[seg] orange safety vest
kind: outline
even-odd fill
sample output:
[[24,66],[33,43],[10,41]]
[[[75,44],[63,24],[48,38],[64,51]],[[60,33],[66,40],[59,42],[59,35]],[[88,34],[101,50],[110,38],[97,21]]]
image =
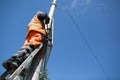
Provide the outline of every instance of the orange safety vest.
[[28,45],[29,44],[33,44],[35,48],[41,43],[42,39],[42,38],[45,34],[46,36],[45,25],[42,21],[39,20],[37,14],[40,12],[38,12],[32,19],[28,25],[26,37],[26,40],[23,46],[24,47]]

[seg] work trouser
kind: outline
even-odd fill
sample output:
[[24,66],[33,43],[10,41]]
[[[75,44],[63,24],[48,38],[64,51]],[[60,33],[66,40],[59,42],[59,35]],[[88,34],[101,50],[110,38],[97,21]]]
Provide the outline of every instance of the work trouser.
[[3,61],[3,66],[8,70],[12,70],[10,69],[14,70],[17,69],[20,64],[27,58],[34,49],[34,46],[31,44],[29,44],[29,45],[25,47],[18,50],[15,55],[14,55],[9,59],[4,62]]
[[29,34],[29,36],[27,37],[25,42],[21,49],[18,50],[15,55],[14,55],[9,59],[7,61],[3,62],[3,67],[4,67],[8,70],[12,70],[10,69],[14,70],[17,69],[20,64],[27,58],[34,49],[40,45],[42,41],[43,35],[36,31],[30,31]]

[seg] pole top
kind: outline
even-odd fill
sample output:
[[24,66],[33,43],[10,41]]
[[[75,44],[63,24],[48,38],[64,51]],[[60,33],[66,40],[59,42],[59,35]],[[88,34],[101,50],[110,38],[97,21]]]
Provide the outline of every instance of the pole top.
[[56,0],[52,0],[54,1],[52,2],[56,4]]
[[55,5],[56,7],[56,0],[53,0],[52,5]]

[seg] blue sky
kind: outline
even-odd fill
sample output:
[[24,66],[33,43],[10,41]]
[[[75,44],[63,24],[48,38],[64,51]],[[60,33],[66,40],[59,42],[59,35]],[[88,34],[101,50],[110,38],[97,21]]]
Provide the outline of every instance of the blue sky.
[[[51,55],[47,67],[48,65],[49,76],[50,80],[104,80],[120,80],[120,34],[120,4],[119,6],[120,2],[119,0],[63,0],[58,0],[57,3],[57,7],[54,15],[55,19],[54,43]],[[50,4],[53,0],[21,0],[23,1],[15,0],[0,0],[0,21],[1,27],[0,35],[1,33],[0,44],[1,44],[0,49],[0,64],[11,56],[23,45],[25,38],[27,25],[36,12],[40,10],[47,12],[49,11]],[[2,74],[5,70],[2,66],[1,64],[0,66],[0,74]]]

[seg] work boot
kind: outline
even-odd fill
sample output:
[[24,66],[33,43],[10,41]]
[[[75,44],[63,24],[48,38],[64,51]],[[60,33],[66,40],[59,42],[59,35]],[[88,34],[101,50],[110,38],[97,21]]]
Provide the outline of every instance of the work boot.
[[16,70],[19,66],[21,63],[22,63],[20,58],[16,58],[13,62],[10,63],[10,66],[12,70]]
[[14,58],[11,58],[2,63],[3,67],[7,70],[9,70],[7,71],[11,70],[10,64],[14,61]]
[[21,48],[12,58],[16,58],[10,63],[10,67],[14,70],[18,68],[30,54],[34,49],[34,46],[30,44],[31,45],[26,46],[25,48]]
[[[19,55],[15,56],[16,55],[13,56],[9,59],[4,62],[3,61],[3,65],[2,63],[3,67],[9,71],[11,70],[15,70],[19,65],[17,64],[20,64],[21,59],[16,57]],[[22,57],[21,56],[21,58],[22,58]]]
[[30,54],[34,49],[34,47],[31,43],[30,45],[26,46],[26,48],[22,48],[18,51],[16,51],[18,52],[9,59],[4,62],[3,61],[3,65],[2,63],[3,67],[9,71],[10,70],[14,70],[18,68],[21,64]]

